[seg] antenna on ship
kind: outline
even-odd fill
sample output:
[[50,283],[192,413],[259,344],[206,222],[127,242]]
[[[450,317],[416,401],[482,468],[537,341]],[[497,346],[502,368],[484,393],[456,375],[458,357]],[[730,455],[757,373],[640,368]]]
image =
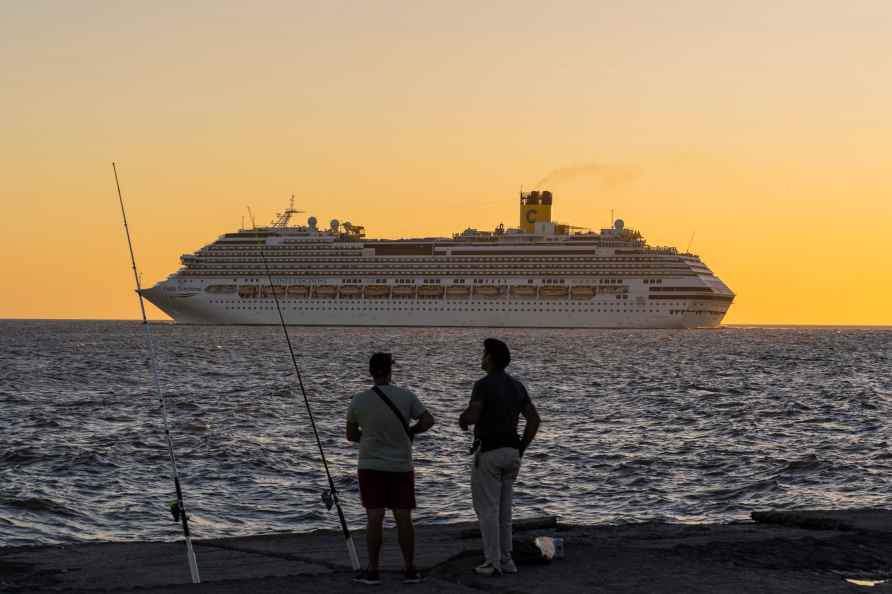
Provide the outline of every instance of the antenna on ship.
[[252,229],[256,229],[256,226],[254,216],[250,207],[251,206],[246,206],[252,226]]
[[313,431],[329,486],[328,490],[323,491],[322,499],[329,511],[332,506],[336,507],[341,527],[353,569],[357,572],[361,568],[355,545],[344,515],[319,435],[307,394],[302,381],[302,377],[291,340],[285,322],[264,250],[262,247],[260,253],[266,273],[269,289],[273,298],[292,361],[294,370],[304,401],[310,422]]
[[200,577],[194,550],[192,545],[187,515],[182,493],[167,415],[166,400],[161,390],[158,371],[155,348],[145,310],[140,279],[136,264],[115,163],[112,162],[116,186],[133,270],[146,339],[150,356],[150,362],[155,393],[160,402],[162,412],[164,431],[167,443],[176,495],[176,500],[170,507],[175,521],[181,521],[186,547],[187,559],[193,584],[200,583]]
[[304,211],[294,209],[294,201],[295,197],[292,193],[290,200],[289,208],[282,212],[276,214],[276,219],[272,222],[272,226],[278,228],[286,228],[294,214],[303,213]]
[[694,239],[696,232],[696,230],[693,231],[686,249],[686,253],[690,253],[690,249]]

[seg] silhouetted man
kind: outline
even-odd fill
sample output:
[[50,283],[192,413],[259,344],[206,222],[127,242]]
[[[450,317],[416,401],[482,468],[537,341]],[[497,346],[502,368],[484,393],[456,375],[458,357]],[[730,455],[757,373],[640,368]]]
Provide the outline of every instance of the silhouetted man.
[[[523,384],[504,371],[510,362],[510,352],[506,344],[496,339],[485,339],[481,367],[488,374],[474,384],[470,403],[459,419],[460,428],[466,431],[469,425],[475,425],[475,451],[471,480],[473,504],[479,520],[485,558],[484,563],[475,568],[476,573],[489,576],[503,573],[516,573],[517,569],[512,558],[512,507],[513,485],[519,471],[523,454],[535,436],[540,423],[540,418]],[[518,437],[517,428],[520,414],[526,421],[523,437]]]
[[[348,440],[359,443],[358,474],[362,504],[366,508],[367,520],[368,567],[353,579],[364,584],[379,584],[379,559],[383,536],[383,520],[387,509],[391,509],[398,528],[399,541],[404,560],[404,583],[415,583],[423,581],[414,564],[415,533],[411,515],[416,506],[412,454],[412,441],[416,435],[431,428],[435,420],[413,392],[391,385],[392,357],[389,353],[375,353],[370,359],[369,370],[374,382],[373,388],[353,396],[347,415],[346,434]],[[407,419],[419,420],[415,425],[409,426]]]

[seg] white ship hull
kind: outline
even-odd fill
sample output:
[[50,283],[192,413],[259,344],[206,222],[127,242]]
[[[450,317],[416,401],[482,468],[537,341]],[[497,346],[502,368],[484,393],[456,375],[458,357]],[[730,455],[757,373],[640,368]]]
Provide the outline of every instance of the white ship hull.
[[[687,300],[650,302],[643,296],[620,302],[608,296],[584,301],[571,300],[477,299],[458,300],[390,299],[281,299],[279,303],[286,324],[298,326],[399,326],[442,327],[531,327],[554,328],[710,328],[719,326],[730,304],[725,302]],[[146,297],[179,324],[204,325],[279,325],[280,319],[272,298],[244,300],[236,296],[228,297],[210,296],[202,292],[166,293],[158,286],[144,291]]]

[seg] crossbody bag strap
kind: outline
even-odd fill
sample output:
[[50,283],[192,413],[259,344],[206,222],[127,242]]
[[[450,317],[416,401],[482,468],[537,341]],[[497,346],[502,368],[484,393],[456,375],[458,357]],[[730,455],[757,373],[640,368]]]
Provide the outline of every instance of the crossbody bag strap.
[[376,385],[371,388],[384,402],[393,412],[396,415],[410,440],[414,437],[410,431],[408,424],[404,416],[398,408],[386,394]]

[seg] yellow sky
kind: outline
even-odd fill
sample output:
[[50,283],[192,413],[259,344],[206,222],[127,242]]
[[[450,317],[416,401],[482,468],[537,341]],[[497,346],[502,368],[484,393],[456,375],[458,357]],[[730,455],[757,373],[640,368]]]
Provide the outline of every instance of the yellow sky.
[[603,171],[553,183],[555,219],[598,228],[608,223],[611,209],[655,244],[685,247],[695,233],[692,248],[738,295],[726,323],[833,324],[892,324],[888,295],[892,294],[892,4],[885,2],[755,1],[742,6],[692,0],[673,3],[514,2],[470,3],[308,3],[174,2],[155,5],[44,2],[8,3],[0,7],[0,103],[3,227],[0,237],[0,318],[132,318],[138,315],[110,163],[118,161],[139,263],[147,285],[177,270],[179,257],[238,227],[250,204],[260,221],[268,221],[296,193],[299,206],[323,221],[335,218],[365,225],[371,237],[447,235],[465,228],[517,224],[516,192],[560,168],[597,163]]

